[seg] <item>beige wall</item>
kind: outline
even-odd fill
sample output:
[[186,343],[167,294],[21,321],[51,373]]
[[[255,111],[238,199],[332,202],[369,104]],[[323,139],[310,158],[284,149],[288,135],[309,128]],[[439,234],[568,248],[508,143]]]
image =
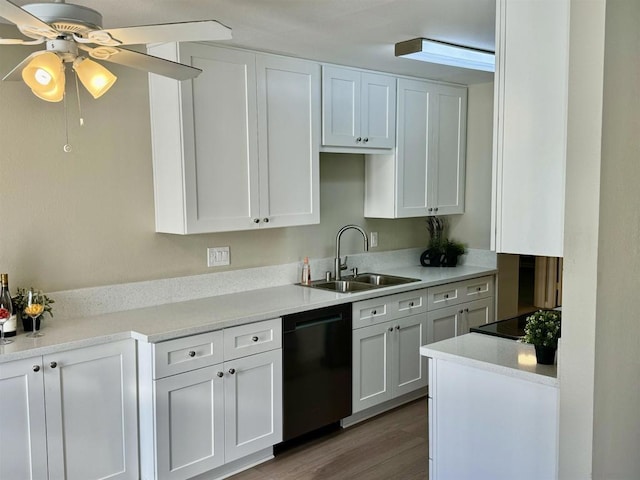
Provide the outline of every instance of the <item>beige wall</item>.
[[640,428],[640,363],[637,358],[640,347],[640,326],[636,313],[640,278],[637,273],[640,268],[640,223],[638,219],[640,171],[638,126],[640,122],[640,67],[638,61],[640,54],[640,6],[638,2],[573,0],[571,4],[571,52],[565,238],[565,254],[562,346],[560,361],[560,479],[623,479],[640,478],[640,458],[637,454]]
[[[363,219],[364,159],[362,155],[321,154],[321,224],[312,226],[244,232],[182,236],[155,233],[147,75],[130,69],[109,65],[120,80],[102,99],[94,100],[80,87],[81,109],[86,126],[80,127],[73,76],[67,73],[67,115],[62,103],[54,104],[37,99],[22,82],[0,82],[0,270],[9,272],[11,287],[34,285],[51,291],[222,271],[206,267],[206,247],[227,245],[231,246],[231,269],[295,262],[308,255],[313,258],[334,256],[335,232],[344,224],[355,223],[370,231],[379,231],[379,251],[418,247],[426,243],[425,219],[367,220]],[[28,47],[1,47],[0,72],[3,76],[29,53]],[[476,222],[469,222],[460,235],[472,247],[481,248],[490,242],[483,232],[476,232]],[[343,254],[362,252],[362,242],[354,233],[344,236]],[[64,154],[66,120],[69,124],[69,142],[74,149]],[[13,29],[0,25],[0,37],[12,36]],[[478,124],[490,123],[491,117],[488,111],[484,120],[473,116]],[[479,97],[486,95],[489,88],[478,90]],[[470,124],[469,135],[474,138],[475,127]],[[470,94],[470,107],[476,104]]]

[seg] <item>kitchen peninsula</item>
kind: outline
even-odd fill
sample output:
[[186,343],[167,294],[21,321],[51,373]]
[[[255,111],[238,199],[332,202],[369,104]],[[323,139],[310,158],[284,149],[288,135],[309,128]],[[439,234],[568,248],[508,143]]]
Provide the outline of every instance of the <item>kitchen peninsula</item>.
[[421,354],[429,358],[429,479],[436,480],[466,478],[517,479],[557,479],[558,383],[556,365],[537,365],[533,346],[509,339],[477,333],[471,333],[420,347]]

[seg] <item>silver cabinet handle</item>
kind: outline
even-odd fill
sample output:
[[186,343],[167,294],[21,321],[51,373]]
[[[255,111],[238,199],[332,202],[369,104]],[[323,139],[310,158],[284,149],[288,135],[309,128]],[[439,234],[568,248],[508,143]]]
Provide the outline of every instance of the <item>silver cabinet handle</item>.
[[189,351],[188,354],[188,356],[192,358],[196,356],[196,352],[194,351]]
[[219,377],[222,378],[224,375],[225,374],[221,371],[219,371],[215,374]]
[[400,330],[400,326],[398,324],[395,328],[396,330]]
[[253,221],[253,222],[257,224],[261,221],[257,218],[254,218]]
[[253,336],[252,339],[253,342],[257,342],[259,339],[259,337],[257,336]]
[[266,218],[266,216],[263,220],[264,223],[269,223],[269,218]]
[[414,302],[410,302],[409,305],[409,307],[413,307],[414,306]]
[[429,209],[428,207],[428,212],[432,212],[433,210],[434,209],[430,207]]
[[228,371],[231,375],[235,374],[236,370],[234,368],[230,368]]
[[444,294],[444,298],[447,299],[449,298],[449,295],[448,294]]
[[50,366],[53,370],[54,369],[57,367],[57,362],[53,361],[51,363],[50,361]]
[[362,138],[361,137],[357,137],[356,140],[357,144],[358,143],[362,141]]
[[469,312],[469,309],[467,308],[465,308],[465,312]]
[[34,372],[39,372],[40,370],[40,366],[38,365],[34,365],[32,368]]
[[393,332],[393,327],[389,327],[388,330],[389,332]]
[[364,143],[367,143],[369,139],[367,138],[369,137],[365,137],[363,140]]
[[374,315],[378,314],[377,313],[377,311],[376,310],[372,310],[371,314]]
[[432,210],[434,210],[434,212],[438,212],[438,207],[436,207]]

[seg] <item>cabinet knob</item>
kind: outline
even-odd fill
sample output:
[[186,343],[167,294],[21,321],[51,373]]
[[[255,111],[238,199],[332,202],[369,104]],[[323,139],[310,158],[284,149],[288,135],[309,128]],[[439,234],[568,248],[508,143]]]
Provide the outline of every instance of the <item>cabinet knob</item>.
[[477,291],[481,291],[481,287],[477,287]]
[[362,141],[362,138],[361,137],[357,137],[356,140],[357,144],[358,143]]
[[253,222],[257,224],[261,221],[257,218],[254,218],[253,221]]
[[231,375],[235,374],[236,370],[234,368],[230,368],[228,371]]
[[34,372],[39,372],[40,370],[40,366],[38,365],[34,365],[32,368]]
[[463,314],[464,312],[465,311],[461,309],[460,311],[459,309],[459,314]]
[[432,210],[435,212],[438,212],[438,207],[436,207]]
[[188,354],[188,356],[193,358],[194,356],[195,358],[196,352],[194,351],[189,351]]
[[219,371],[215,374],[220,378],[222,378],[224,375],[225,374],[221,371]]
[[398,324],[395,328],[396,330],[400,330],[400,326]]
[[469,309],[467,308],[464,309],[465,312],[469,312]]
[[259,339],[259,337],[257,336],[253,336],[252,339],[253,342],[257,342]]
[[414,306],[414,302],[410,302],[409,305],[409,307],[413,307]]
[[444,294],[444,298],[447,299],[449,298],[449,295],[448,294]]
[[366,136],[363,140],[364,143],[367,143],[368,142],[368,138]]
[[269,223],[269,218],[265,217],[263,220],[264,223]]
[[54,369],[57,367],[57,362],[53,361],[51,363],[50,361],[50,366],[53,370]]
[[389,332],[393,332],[393,327],[389,327],[388,330]]

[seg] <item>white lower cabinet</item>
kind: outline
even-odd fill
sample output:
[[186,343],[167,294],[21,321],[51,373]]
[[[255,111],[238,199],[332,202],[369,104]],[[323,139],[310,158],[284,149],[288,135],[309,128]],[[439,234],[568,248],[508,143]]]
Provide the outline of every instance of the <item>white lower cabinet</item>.
[[106,479],[138,479],[138,448],[135,346],[133,339],[0,364],[0,411],[11,413],[2,417],[2,447],[0,451],[0,479],[63,479],[67,480]]
[[[157,479],[183,480],[205,473],[282,442],[282,374],[281,319],[275,319],[204,334],[153,344],[140,344],[141,363],[140,387],[141,393],[141,410],[154,413],[141,416],[143,442],[141,442],[142,478],[146,480]],[[182,371],[162,378],[153,378],[152,365],[158,370],[169,358],[172,364],[180,367]]]
[[471,328],[487,323],[495,321],[494,276],[485,276],[428,288],[427,302],[428,309],[427,320],[427,343],[432,343],[450,338],[470,332]]
[[[353,374],[352,411],[356,413],[418,389],[427,385],[426,361],[419,353],[419,347],[427,342],[427,318],[423,312],[355,329],[353,333]],[[354,303],[354,312],[359,307]]]
[[428,321],[427,326],[427,343],[431,343],[443,340],[467,333],[469,333],[471,328],[494,321],[494,298],[485,298],[483,299],[451,306],[428,312],[427,317]]

